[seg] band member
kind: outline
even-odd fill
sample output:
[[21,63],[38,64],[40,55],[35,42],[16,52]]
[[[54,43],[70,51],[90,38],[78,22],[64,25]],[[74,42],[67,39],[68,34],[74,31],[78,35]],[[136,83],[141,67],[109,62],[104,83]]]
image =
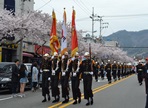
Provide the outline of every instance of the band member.
[[128,64],[124,63],[124,77],[127,77],[127,65]]
[[90,58],[90,56],[89,52],[85,52],[84,56],[85,58],[86,59],[82,61],[81,65],[80,69],[81,67],[81,70],[83,78],[84,92],[84,99],[87,99],[88,103],[87,101],[86,106],[90,105],[91,104],[92,106],[93,102],[93,99],[92,86],[93,70],[93,62]]
[[94,61],[93,66],[93,70],[96,82],[98,82],[98,78],[99,74],[98,75],[99,67],[100,69],[99,63]]
[[55,57],[52,59],[52,70],[51,79],[51,83],[52,97],[53,97],[56,99],[52,101],[53,103],[58,102],[59,102],[60,96],[59,97],[60,93],[58,85],[59,83],[59,77],[61,70],[61,63],[58,59],[58,53],[56,52],[55,51],[53,56]]
[[51,74],[51,61],[49,57],[49,54],[46,53],[43,57],[42,64],[41,63],[41,68],[43,72],[42,73],[42,94],[44,98],[45,99],[41,102],[46,102],[47,101],[46,98],[46,94],[48,97],[48,101],[50,101],[50,97],[49,86],[49,82]]
[[108,62],[106,66],[105,65],[105,70],[107,73],[107,77],[109,85],[111,82],[111,73],[112,67],[109,59]]
[[70,67],[70,60],[68,58],[68,52],[65,52],[65,53],[62,57],[61,72],[62,70],[61,82],[62,92],[62,96],[65,100],[61,103],[65,103],[69,102],[69,82],[68,84],[70,75],[70,69],[69,71]]
[[120,80],[120,75],[121,69],[121,65],[118,61],[118,66],[117,64],[118,70],[117,74],[118,76],[118,80]]
[[73,99],[75,100],[73,104],[77,104],[77,100],[78,98],[78,103],[82,102],[81,101],[81,93],[79,88],[80,80],[81,72],[80,74],[79,67],[80,63],[78,57],[79,57],[79,53],[78,55],[77,51],[74,59],[72,59],[71,66],[71,70],[72,74],[71,78],[72,84],[72,89]]
[[142,77],[144,69],[143,70],[143,66],[141,62],[139,61],[138,65],[136,67],[137,76],[139,84],[140,85],[142,85],[143,77]]
[[146,95],[146,103],[145,108],[148,108],[148,58],[146,58],[146,63],[144,67],[144,70],[143,75],[145,83]]
[[123,79],[124,76],[124,63],[121,63],[121,75]]
[[115,60],[114,63],[112,66],[112,73],[114,81],[118,80],[116,79],[117,69],[117,65]]
[[101,79],[104,80],[104,73],[105,67],[103,61],[100,66],[100,69]]

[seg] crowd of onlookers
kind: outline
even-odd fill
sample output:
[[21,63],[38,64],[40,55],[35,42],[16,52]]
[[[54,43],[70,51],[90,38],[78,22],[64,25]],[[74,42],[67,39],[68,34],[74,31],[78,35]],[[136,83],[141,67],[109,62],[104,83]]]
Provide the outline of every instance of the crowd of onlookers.
[[[36,91],[38,82],[38,77],[39,71],[37,67],[38,66],[36,62],[33,63],[31,67],[31,72],[30,75],[31,73],[30,77],[31,76],[30,82],[29,82],[28,75],[29,73],[25,65],[24,64],[20,64],[18,59],[16,59],[15,62],[16,65],[12,68],[12,96],[15,97],[19,96],[21,97],[25,97],[24,91],[25,89],[26,83],[31,83],[30,84],[30,86],[33,92]],[[20,92],[20,93],[18,96],[17,93]]]

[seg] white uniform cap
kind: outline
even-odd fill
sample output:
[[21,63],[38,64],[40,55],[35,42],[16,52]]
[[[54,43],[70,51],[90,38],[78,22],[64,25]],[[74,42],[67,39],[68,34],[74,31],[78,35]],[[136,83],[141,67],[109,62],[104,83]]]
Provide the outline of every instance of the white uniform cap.
[[53,56],[58,56],[58,53],[56,52],[54,52]]
[[68,52],[65,52],[64,55],[68,55]]
[[75,56],[79,56],[79,54],[80,53],[76,52]]
[[116,61],[113,62],[116,63]]
[[110,60],[107,61],[110,62]]
[[49,54],[47,53],[43,55],[45,56],[43,57],[49,57]]
[[84,56],[89,56],[89,52],[85,52]]

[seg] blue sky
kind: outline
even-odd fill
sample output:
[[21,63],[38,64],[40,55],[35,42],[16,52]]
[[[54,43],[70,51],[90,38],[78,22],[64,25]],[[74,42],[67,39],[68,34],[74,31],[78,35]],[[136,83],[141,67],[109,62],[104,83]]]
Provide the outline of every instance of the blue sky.
[[[81,29],[86,31],[91,32],[92,24],[90,17],[92,13],[92,7],[94,7],[94,11],[96,15],[101,16],[103,16],[103,23],[109,22],[108,28],[102,29],[102,35],[105,36],[111,34],[120,30],[135,31],[143,30],[144,29],[148,29],[148,4],[148,0],[102,0],[35,0],[35,10],[43,10],[41,11],[51,15],[53,9],[55,10],[57,18],[58,21],[62,21],[63,15],[63,8],[66,8],[67,15],[67,19],[69,23],[71,22],[72,12],[73,5],[76,11],[76,26],[78,30]],[[98,32],[95,33],[96,36],[99,36],[99,26],[99,21],[95,21],[94,31],[95,30],[97,30]],[[120,16],[123,15],[122,17]],[[130,16],[133,15],[135,16]]]

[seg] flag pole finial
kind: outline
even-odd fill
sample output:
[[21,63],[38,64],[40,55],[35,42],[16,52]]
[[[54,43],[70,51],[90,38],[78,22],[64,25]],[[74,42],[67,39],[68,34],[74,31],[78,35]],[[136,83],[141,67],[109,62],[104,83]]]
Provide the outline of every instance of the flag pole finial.
[[74,10],[74,6],[72,6],[73,11]]
[[66,9],[64,6],[64,11]]

